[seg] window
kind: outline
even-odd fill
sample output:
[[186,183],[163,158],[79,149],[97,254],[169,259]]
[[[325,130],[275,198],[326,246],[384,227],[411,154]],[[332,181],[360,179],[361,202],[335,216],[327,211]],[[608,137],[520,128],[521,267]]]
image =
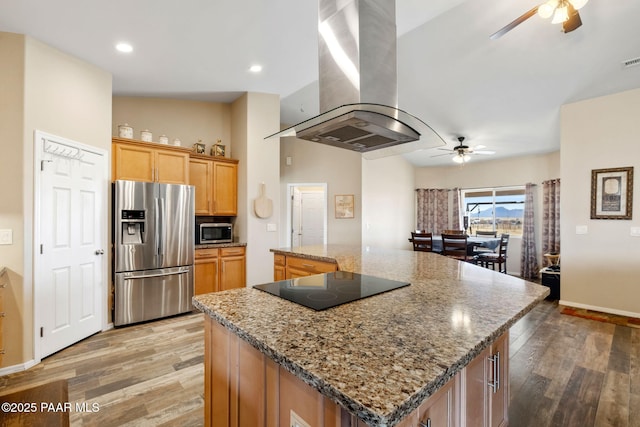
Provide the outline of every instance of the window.
[[513,236],[522,236],[525,195],[525,187],[510,187],[462,190],[461,194],[462,204],[462,214],[466,219],[466,227],[469,234],[475,234],[477,230],[486,231],[497,231],[497,234],[507,233]]

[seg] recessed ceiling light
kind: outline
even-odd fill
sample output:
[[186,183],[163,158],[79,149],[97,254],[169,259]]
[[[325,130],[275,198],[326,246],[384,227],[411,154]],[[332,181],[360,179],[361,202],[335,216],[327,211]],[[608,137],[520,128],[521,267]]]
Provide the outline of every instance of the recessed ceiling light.
[[116,49],[120,52],[127,53],[129,53],[133,51],[133,47],[130,44],[126,43],[122,42],[124,43],[119,43],[116,45]]
[[254,73],[258,73],[258,72],[262,71],[262,66],[260,65],[252,65],[249,70]]

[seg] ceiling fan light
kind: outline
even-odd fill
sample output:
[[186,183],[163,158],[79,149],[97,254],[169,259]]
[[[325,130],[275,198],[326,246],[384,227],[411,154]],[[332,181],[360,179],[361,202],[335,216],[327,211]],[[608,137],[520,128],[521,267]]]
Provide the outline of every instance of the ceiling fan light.
[[569,0],[570,2],[576,10],[577,10],[583,7],[589,1],[587,0]]
[[563,6],[556,8],[553,18],[551,22],[553,24],[557,24],[565,22],[569,17],[568,14],[568,9],[566,5],[563,5]]
[[461,164],[469,161],[470,160],[470,156],[467,154],[456,154],[458,155],[454,156],[452,160],[456,163]]
[[557,0],[551,0],[545,3],[544,3],[538,7],[538,15],[542,18],[546,19],[551,17],[557,6],[558,2]]

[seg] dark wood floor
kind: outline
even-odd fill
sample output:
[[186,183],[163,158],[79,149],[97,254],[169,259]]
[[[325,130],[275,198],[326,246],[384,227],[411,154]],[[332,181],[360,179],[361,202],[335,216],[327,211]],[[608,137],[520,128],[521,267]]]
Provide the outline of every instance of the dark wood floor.
[[[201,314],[191,314],[169,319],[118,329],[95,335],[46,359],[28,371],[0,377],[0,395],[59,379],[69,379],[69,400],[73,403],[99,404],[99,412],[70,413],[71,426],[198,426],[203,424],[203,330]],[[589,320],[560,314],[556,303],[543,302],[512,328],[510,351],[511,403],[509,414],[511,427],[537,426],[582,427],[640,427],[640,329]]]

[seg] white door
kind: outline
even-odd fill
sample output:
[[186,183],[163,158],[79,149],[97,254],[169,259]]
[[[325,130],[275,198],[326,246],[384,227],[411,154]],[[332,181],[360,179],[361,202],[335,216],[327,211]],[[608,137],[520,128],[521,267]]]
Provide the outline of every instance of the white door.
[[292,187],[291,210],[291,214],[292,234],[291,238],[292,246],[313,245],[325,243],[326,229],[325,231],[326,219],[326,195],[325,188],[321,186],[312,186],[303,185]]
[[324,240],[324,193],[315,191],[311,192],[307,191],[301,191],[301,245],[310,245],[323,244]]
[[35,235],[36,251],[36,272],[34,286],[36,298],[36,332],[40,337],[39,354],[41,358],[51,354],[101,330],[102,326],[106,272],[104,232],[107,226],[106,179],[107,160],[105,155],[96,150],[88,151],[78,144],[58,137],[36,133],[36,146],[40,157],[39,186],[38,203],[35,221],[40,223]]

